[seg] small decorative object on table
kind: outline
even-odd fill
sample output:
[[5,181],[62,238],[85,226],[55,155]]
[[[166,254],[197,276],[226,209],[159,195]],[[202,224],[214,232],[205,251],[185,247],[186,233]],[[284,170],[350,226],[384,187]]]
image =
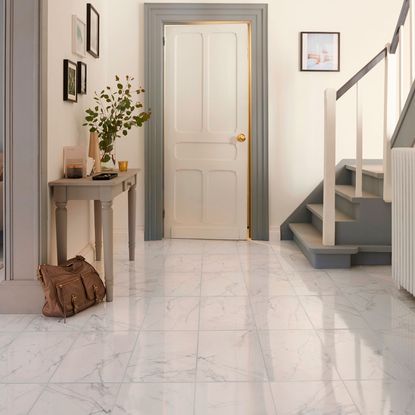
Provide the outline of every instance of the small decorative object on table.
[[86,160],[85,149],[81,146],[71,146],[69,147],[64,147],[63,151],[64,163],[64,177],[69,178],[81,178],[86,176]]
[[118,76],[114,77],[117,83],[115,92],[109,85],[103,90],[99,94],[95,92],[94,99],[96,103],[95,107],[87,109],[84,126],[88,126],[91,132],[98,132],[101,167],[102,170],[115,170],[116,166],[115,143],[116,138],[123,136],[127,136],[129,130],[133,127],[141,127],[143,123],[149,120],[151,115],[151,111],[142,111],[143,105],[140,101],[133,98],[133,94],[139,95],[145,92],[143,88],[140,87],[132,92],[132,81],[135,79],[127,75],[125,84],[121,82]]
[[128,171],[128,161],[118,161],[119,169],[120,172],[124,172]]

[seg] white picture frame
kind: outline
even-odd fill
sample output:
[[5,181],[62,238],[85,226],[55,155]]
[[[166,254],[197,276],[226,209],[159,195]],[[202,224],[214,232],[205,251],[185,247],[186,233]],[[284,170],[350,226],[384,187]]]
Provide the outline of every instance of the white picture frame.
[[86,57],[86,24],[80,19],[76,15],[72,15],[72,50],[74,54],[80,57]]

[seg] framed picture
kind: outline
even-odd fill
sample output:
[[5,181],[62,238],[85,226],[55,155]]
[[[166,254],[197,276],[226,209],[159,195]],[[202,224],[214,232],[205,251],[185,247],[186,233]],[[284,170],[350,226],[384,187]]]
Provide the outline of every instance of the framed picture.
[[86,27],[85,23],[80,20],[77,16],[73,15],[72,18],[72,47],[73,53],[81,57],[86,57]]
[[63,87],[64,95],[63,97],[64,101],[68,101],[77,102],[77,64],[65,58],[64,63],[64,83]]
[[77,93],[80,94],[86,94],[87,92],[87,66],[84,62],[78,61],[77,66]]
[[93,56],[97,58],[99,57],[100,47],[100,17],[96,9],[89,2],[87,5],[87,51]]
[[340,71],[340,32],[301,32],[301,71],[330,72],[336,72]]

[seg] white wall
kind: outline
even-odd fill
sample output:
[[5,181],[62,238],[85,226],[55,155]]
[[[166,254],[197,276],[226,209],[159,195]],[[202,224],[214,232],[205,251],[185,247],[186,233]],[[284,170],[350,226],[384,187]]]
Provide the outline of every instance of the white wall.
[[[63,146],[82,145],[87,146],[89,134],[86,127],[82,127],[85,108],[92,105],[93,90],[101,90],[107,79],[106,70],[107,55],[106,36],[101,37],[100,58],[96,59],[89,54],[84,58],[80,58],[72,53],[72,14],[76,15],[86,23],[86,0],[51,0],[46,3],[48,7],[47,66],[47,97],[48,173],[48,181],[63,177]],[[84,250],[88,245],[91,233],[90,212],[89,202],[72,201],[68,203],[68,228],[70,237],[68,239],[68,255],[74,255]],[[88,95],[78,95],[78,103],[63,102],[63,59],[69,59],[75,62],[81,60],[87,64],[88,78]],[[54,208],[51,203],[49,214],[50,222],[49,260],[54,261],[56,257],[56,245],[54,216],[53,212]],[[104,10],[105,0],[94,0],[94,4],[101,13],[101,22],[104,29],[106,25],[106,14]]]
[[[323,90],[328,87],[338,88],[385,46],[391,39],[401,6],[401,1],[379,0],[312,0],[269,0],[269,110],[271,226],[278,227],[287,216],[322,179],[323,165]],[[143,64],[144,4],[142,0],[93,0],[106,24],[102,25],[101,39],[106,43],[106,53],[98,60],[87,57],[90,73],[88,98],[81,98],[81,103],[73,105],[61,102],[61,62],[64,57],[70,57],[70,15],[74,12],[84,15],[84,0],[50,0],[49,5],[49,45],[50,49],[49,64],[51,87],[49,91],[49,156],[50,178],[60,177],[62,146],[86,140],[87,132],[80,127],[82,110],[91,97],[91,91],[113,80],[114,75],[132,74],[141,85],[144,79]],[[308,73],[299,71],[299,31],[341,31],[341,73]],[[382,101],[383,69],[381,64],[362,86],[365,99],[365,137],[364,156],[370,158],[380,157],[382,145]],[[338,159],[354,156],[354,97],[352,92],[339,103]],[[119,140],[117,157],[128,159],[131,167],[143,168],[143,130],[135,129],[127,138]],[[86,205],[79,204],[71,210],[71,222],[79,231],[70,241],[70,249],[82,248],[88,241],[88,216]],[[126,203],[124,198],[115,204],[115,226],[120,229],[126,228],[126,214],[116,207]],[[139,203],[138,225],[143,225],[143,178],[141,174],[138,197]],[[226,3],[242,1],[227,0]]]

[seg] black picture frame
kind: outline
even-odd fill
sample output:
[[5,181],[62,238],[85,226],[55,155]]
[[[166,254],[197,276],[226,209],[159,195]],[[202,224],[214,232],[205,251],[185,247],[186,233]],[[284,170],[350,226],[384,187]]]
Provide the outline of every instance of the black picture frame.
[[87,94],[87,66],[84,62],[80,61],[78,61],[77,66],[77,93],[80,94]]
[[[304,31],[300,33],[300,72],[340,72],[341,66],[341,32],[328,32],[320,31],[322,32],[314,31]],[[309,35],[333,35],[337,36],[337,68],[333,69],[307,69],[306,63],[304,61],[304,46],[305,48],[304,40],[304,36]]]
[[78,76],[77,71],[77,64],[65,58],[63,68],[63,97],[64,101],[77,102],[77,80]]
[[87,52],[95,58],[99,58],[100,54],[100,16],[98,12],[91,3],[87,3]]

